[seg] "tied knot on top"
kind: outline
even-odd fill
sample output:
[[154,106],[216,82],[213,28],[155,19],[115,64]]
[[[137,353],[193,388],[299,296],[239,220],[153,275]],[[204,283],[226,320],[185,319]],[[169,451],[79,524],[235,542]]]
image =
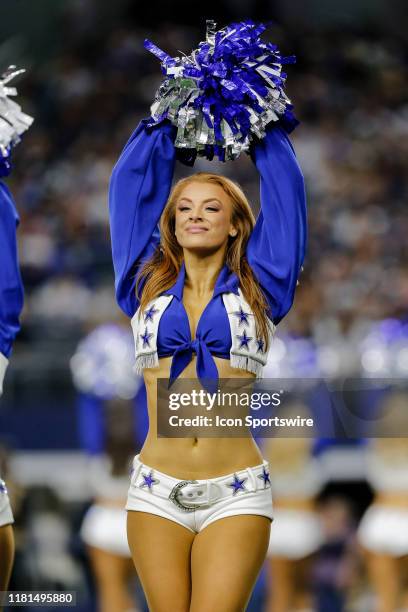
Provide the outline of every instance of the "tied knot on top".
[[198,353],[199,348],[199,344],[201,340],[200,338],[195,338],[197,339],[192,340],[189,344],[192,350],[193,351],[197,353]]
[[170,371],[169,388],[191,361],[194,353],[197,355],[196,372],[201,384],[205,388],[211,392],[215,392],[218,388],[218,371],[214,359],[205,341],[198,332],[195,339],[184,343],[179,346],[174,353]]

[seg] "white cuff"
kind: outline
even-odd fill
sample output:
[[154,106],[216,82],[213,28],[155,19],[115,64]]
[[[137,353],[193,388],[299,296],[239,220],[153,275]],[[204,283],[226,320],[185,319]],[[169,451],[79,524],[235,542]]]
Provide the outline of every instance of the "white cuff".
[[0,396],[2,395],[3,389],[3,382],[6,370],[9,362],[7,358],[0,352]]

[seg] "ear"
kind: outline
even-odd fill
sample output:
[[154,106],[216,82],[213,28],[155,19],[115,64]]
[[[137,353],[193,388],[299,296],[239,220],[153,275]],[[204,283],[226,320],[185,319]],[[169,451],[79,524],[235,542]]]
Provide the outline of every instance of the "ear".
[[234,237],[237,235],[238,231],[237,229],[232,226],[230,227],[229,236]]

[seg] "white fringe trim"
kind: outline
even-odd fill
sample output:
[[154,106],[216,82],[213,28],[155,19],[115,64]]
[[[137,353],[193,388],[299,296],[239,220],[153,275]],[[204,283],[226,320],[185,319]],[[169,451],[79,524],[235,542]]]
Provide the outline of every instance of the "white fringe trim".
[[257,378],[263,378],[263,372],[264,364],[248,356],[242,355],[238,355],[231,353],[230,356],[230,363],[231,367],[246,370],[250,372],[255,373]]
[[137,356],[133,367],[133,371],[137,374],[141,375],[145,368],[153,368],[159,366],[158,354],[156,350],[155,352],[147,354],[142,354]]

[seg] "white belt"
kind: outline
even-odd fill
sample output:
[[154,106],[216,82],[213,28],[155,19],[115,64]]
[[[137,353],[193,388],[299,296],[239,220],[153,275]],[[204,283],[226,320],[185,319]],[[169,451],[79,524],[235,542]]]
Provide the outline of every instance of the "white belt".
[[[262,465],[246,468],[225,476],[206,480],[200,482],[196,480],[178,480],[141,463],[136,455],[134,462],[134,468],[131,480],[132,485],[143,488],[153,495],[169,500],[182,510],[190,512],[200,507],[209,506],[222,499],[230,498],[270,487],[269,472],[269,463],[265,460]],[[265,474],[269,475],[267,480]]]

